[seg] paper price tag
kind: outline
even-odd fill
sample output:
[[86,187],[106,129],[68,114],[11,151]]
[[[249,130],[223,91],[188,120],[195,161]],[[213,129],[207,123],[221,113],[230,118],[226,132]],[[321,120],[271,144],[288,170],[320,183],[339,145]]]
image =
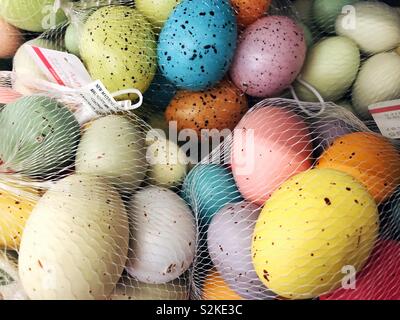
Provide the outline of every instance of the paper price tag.
[[84,86],[90,83],[92,80],[87,70],[79,58],[72,54],[64,52],[42,48],[36,46],[26,45],[26,48],[42,72],[45,74],[49,81],[72,88],[76,88]]
[[383,136],[393,139],[400,138],[400,100],[394,100],[373,104],[368,107],[370,112]]

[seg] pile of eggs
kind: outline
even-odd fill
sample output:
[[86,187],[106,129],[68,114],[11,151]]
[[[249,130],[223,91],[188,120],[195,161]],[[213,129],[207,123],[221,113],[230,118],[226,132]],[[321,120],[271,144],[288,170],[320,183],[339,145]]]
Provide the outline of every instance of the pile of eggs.
[[[302,101],[315,102],[318,98],[305,84],[312,85],[325,101],[351,101],[351,110],[363,120],[369,120],[368,105],[400,98],[400,13],[384,3],[349,0],[292,0],[297,15],[276,14],[276,2],[269,0],[135,0],[135,6],[111,5],[85,10],[69,17],[53,6],[54,0],[6,0],[0,2],[0,59],[12,59],[14,76],[11,85],[0,89],[0,251],[0,272],[10,276],[8,283],[0,286],[0,298],[63,299],[188,299],[189,270],[193,267],[197,299],[327,299],[400,298],[400,292],[392,289],[391,276],[397,277],[400,266],[388,258],[399,254],[400,247],[393,235],[399,232],[400,154],[390,140],[354,125],[350,113],[336,106],[339,115],[309,119],[294,104],[253,107],[254,100],[284,96],[291,88]],[[25,42],[32,45],[73,53],[81,59],[93,79],[100,80],[111,93],[135,87],[144,93],[144,105],[135,114],[113,114],[97,118],[81,127],[69,106],[37,93],[29,84],[29,79],[46,79],[23,46]],[[229,164],[201,163],[191,168],[186,150],[163,135],[149,138],[148,127],[137,115],[145,119],[150,126],[168,131],[168,123],[175,122],[179,133],[188,130],[200,138],[204,130],[235,130],[231,140],[226,142]],[[344,266],[351,266],[360,278],[360,286],[350,292],[341,290]],[[46,7],[52,8],[55,25],[71,21],[67,27],[53,30],[46,23]],[[357,12],[355,25],[348,27],[350,13],[341,12],[343,6],[352,6]],[[136,94],[123,94],[119,100],[137,100]],[[383,271],[375,279],[376,270]]]

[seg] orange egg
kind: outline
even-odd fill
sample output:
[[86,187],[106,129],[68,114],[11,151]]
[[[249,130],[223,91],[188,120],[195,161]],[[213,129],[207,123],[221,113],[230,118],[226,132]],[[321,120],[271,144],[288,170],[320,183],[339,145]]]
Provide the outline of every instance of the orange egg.
[[11,58],[16,52],[18,48],[22,45],[23,41],[23,37],[21,31],[15,27],[9,24],[0,17],[0,58]]
[[236,11],[237,15],[238,24],[242,26],[247,26],[251,24],[266,13],[271,3],[271,0],[231,0],[232,5]]
[[222,278],[219,273],[212,269],[207,276],[204,283],[203,292],[202,296],[203,300],[244,300],[228,286]]
[[165,115],[168,122],[173,121],[177,121],[177,130],[190,129],[195,130],[200,137],[201,129],[216,129],[220,130],[227,129],[233,130],[242,117],[248,110],[247,98],[229,81],[223,81],[216,86],[205,91],[196,92],[186,91],[179,91],[166,109]]
[[341,137],[335,140],[331,146],[323,153],[317,163],[317,168],[330,168],[342,171],[351,175],[363,184],[378,203],[382,202],[389,197],[400,182],[400,156],[398,152],[388,139],[373,133],[359,132],[355,132]]

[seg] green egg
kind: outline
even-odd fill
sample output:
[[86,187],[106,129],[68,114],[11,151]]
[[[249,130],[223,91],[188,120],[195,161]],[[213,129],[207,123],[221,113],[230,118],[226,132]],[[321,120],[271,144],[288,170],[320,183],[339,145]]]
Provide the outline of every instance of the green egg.
[[139,11],[143,13],[150,22],[156,27],[162,27],[168,18],[175,7],[179,4],[181,0],[136,0],[136,5]]
[[352,5],[360,0],[315,0],[312,7],[313,22],[324,32],[329,33],[334,33],[335,29],[335,24],[337,16],[341,13],[343,8],[348,5]]
[[80,128],[78,123],[73,114],[64,106],[53,99],[42,96],[28,96],[20,99],[13,103],[6,105],[0,114],[0,171],[11,172],[15,172],[31,176],[45,176],[63,169],[66,166],[73,160],[80,137]]
[[0,16],[4,18],[9,23],[23,30],[35,32],[41,32],[50,29],[66,20],[64,12],[60,9],[56,11],[54,9],[55,0],[0,0]]
[[[130,88],[136,88],[143,92],[147,90],[153,80],[156,70],[156,41],[151,25],[139,11],[125,6],[108,6],[99,9],[90,16],[84,25],[80,43],[80,54],[92,78],[101,80],[109,91],[113,92]],[[119,96],[119,99],[124,100],[129,96]],[[129,98],[133,99],[137,96],[132,94]]]
[[67,28],[66,30],[65,37],[64,42],[65,40],[65,46],[68,52],[78,56],[80,55],[79,46],[80,33],[81,29],[80,28],[80,24],[71,23]]

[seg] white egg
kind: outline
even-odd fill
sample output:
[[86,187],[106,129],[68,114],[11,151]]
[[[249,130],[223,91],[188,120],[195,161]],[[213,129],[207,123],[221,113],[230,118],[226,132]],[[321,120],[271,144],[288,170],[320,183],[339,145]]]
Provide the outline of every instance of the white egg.
[[77,172],[92,175],[96,175],[104,177],[114,184],[122,191],[130,191],[135,189],[140,185],[144,178],[148,165],[145,158],[146,149],[144,136],[137,124],[124,116],[114,115],[110,115],[98,119],[89,124],[84,132],[77,152],[76,167]]
[[157,284],[165,283],[174,280],[184,273],[190,266],[194,258],[196,235],[196,223],[193,215],[186,203],[176,194],[170,190],[155,186],[150,186],[136,193],[131,200],[129,207],[129,214],[132,222],[131,231],[132,236],[129,254],[129,258],[126,269],[130,275],[142,282]]
[[395,9],[384,3],[380,2],[373,2],[361,1],[353,5],[355,9],[347,15],[343,14],[339,15],[336,21],[336,34],[346,36],[355,41],[363,52],[371,54],[375,54],[381,52],[391,50],[400,44],[400,16]]
[[127,258],[129,239],[129,227],[128,218],[124,205],[118,192],[109,184],[100,178],[81,175],[72,175],[57,182],[40,200],[29,218],[23,234],[19,255],[19,274],[23,286],[30,299],[105,299],[111,294],[123,271]]
[[371,118],[368,108],[369,105],[384,101],[394,100],[400,98],[400,55],[394,52],[389,52],[387,53],[380,53],[368,59],[362,66],[353,88],[352,97],[353,106],[358,115],[365,119]]

